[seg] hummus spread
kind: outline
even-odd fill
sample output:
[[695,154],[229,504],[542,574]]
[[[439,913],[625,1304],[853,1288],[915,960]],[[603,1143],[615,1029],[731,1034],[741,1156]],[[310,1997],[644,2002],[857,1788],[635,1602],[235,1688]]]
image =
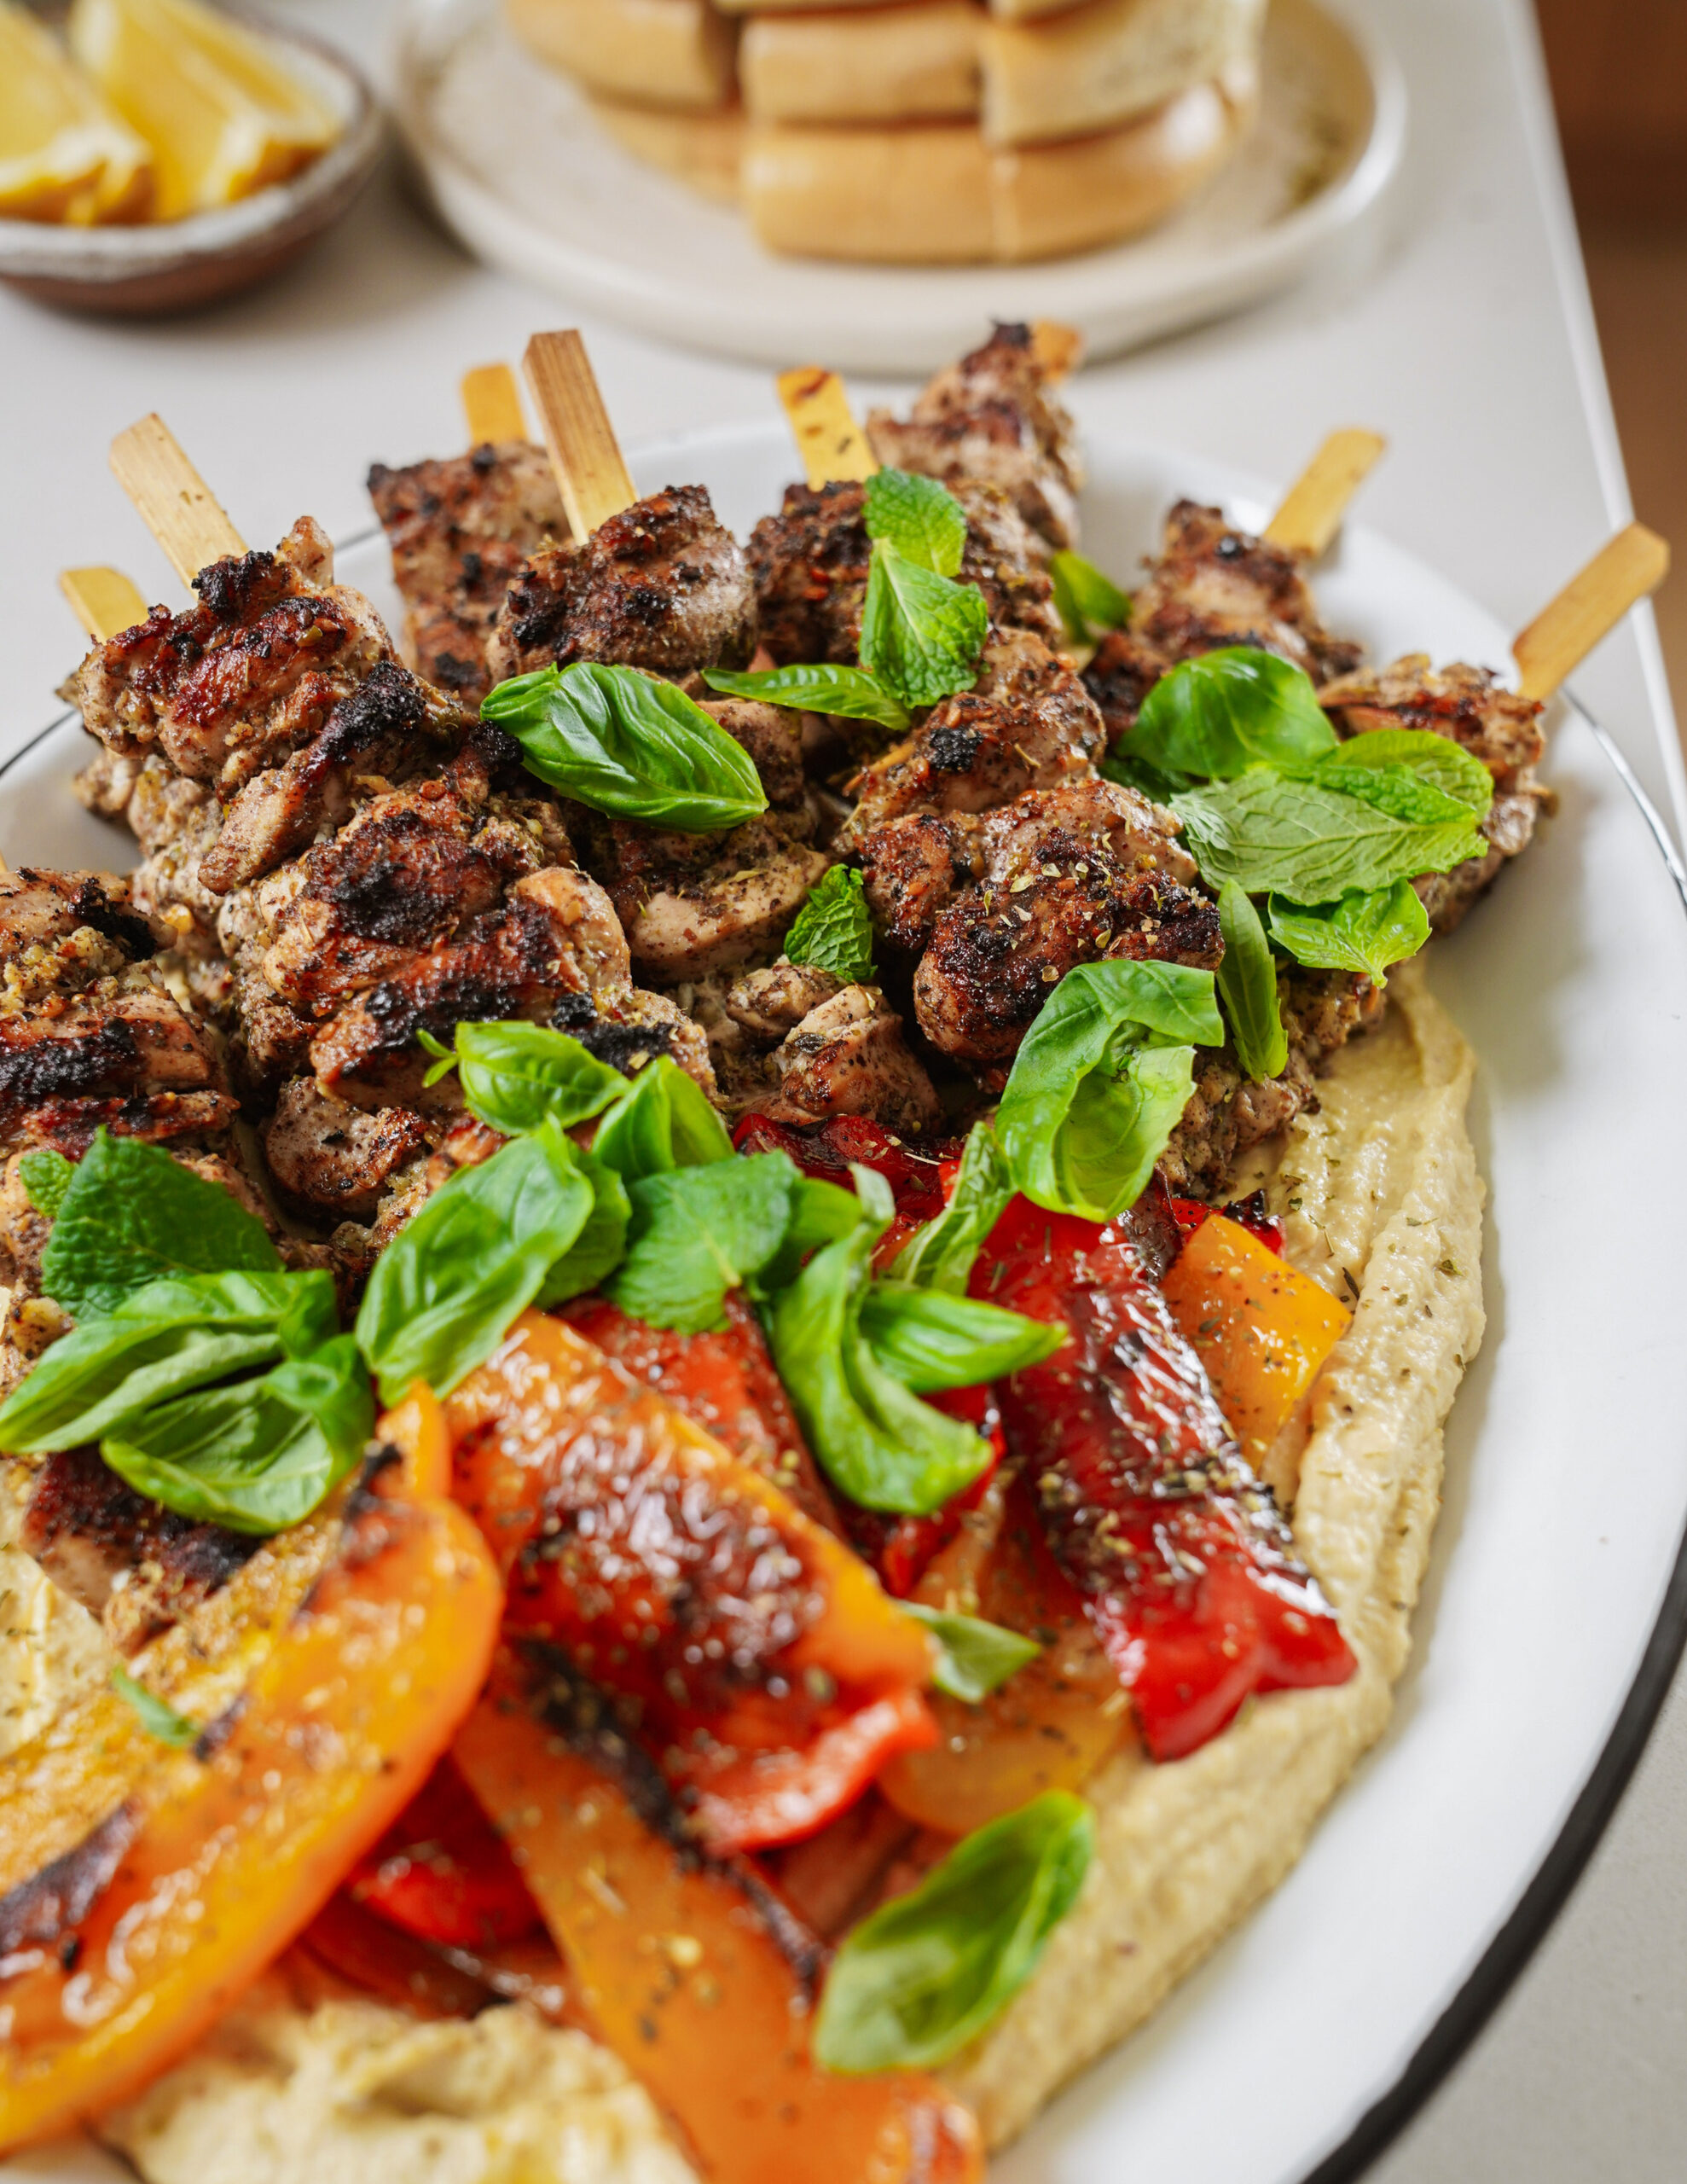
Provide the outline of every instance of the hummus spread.
[[[1443,1422],[1483,1330],[1480,1264],[1484,1190],[1464,1123],[1473,1056],[1412,963],[1395,971],[1383,1024],[1346,1048],[1321,1089],[1322,1112],[1301,1117],[1239,1183],[1268,1183],[1295,1266],[1356,1304],[1354,1322],[1316,1384],[1305,1445],[1272,1463],[1302,1554],[1334,1603],[1360,1669],[1344,1687],[1275,1693],[1251,1701],[1232,1727],[1189,1758],[1157,1767],[1128,1751],[1109,1762],[1087,1789],[1099,1820],[1098,1852],[1077,1908],[1057,1931],[1035,1978],[988,2036],[948,2073],[997,2146],[1017,2134],[1063,2082],[1133,2030],[1296,1862],[1319,1815],[1387,1722],[1440,1502]],[[362,1999],[303,2002],[274,1974],[190,2058],[105,2128],[151,2184],[361,2184],[376,2175],[416,2184],[687,2184],[691,2174],[642,2090],[609,2052],[518,2007],[492,2010],[471,2023],[422,2023]],[[38,1720],[63,1679],[97,1672],[98,1630],[10,1548],[0,1548],[7,1606],[0,1633],[0,1751]]]

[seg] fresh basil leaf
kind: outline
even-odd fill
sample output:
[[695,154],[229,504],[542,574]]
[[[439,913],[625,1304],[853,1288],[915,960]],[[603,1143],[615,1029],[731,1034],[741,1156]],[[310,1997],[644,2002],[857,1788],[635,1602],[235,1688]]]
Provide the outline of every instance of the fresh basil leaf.
[[873,957],[873,929],[860,871],[837,864],[828,870],[802,906],[786,937],[784,951],[791,964],[820,968],[851,984],[870,982],[876,975]]
[[889,544],[907,560],[944,578],[954,578],[962,565],[967,532],[967,519],[960,502],[939,481],[922,474],[883,468],[867,481],[864,500],[864,522],[869,537]]
[[489,1127],[511,1137],[528,1134],[548,1118],[565,1130],[593,1118],[628,1091],[628,1080],[617,1070],[594,1056],[573,1037],[544,1025],[519,1021],[459,1023],[454,1037],[464,1100],[471,1112]]
[[1066,974],[1033,1025],[1017,1056],[996,1118],[995,1130],[1014,1187],[1040,1205],[1097,1221],[1110,1220],[1140,1195],[1193,1090],[1194,1048],[1223,1043],[1212,973],[1157,961],[1114,961],[1078,967]]
[[125,1298],[110,1315],[86,1321],[51,1346],[0,1409],[0,1448],[28,1455],[73,1447],[123,1430],[135,1417],[165,1401],[290,1356],[304,1355],[333,1337],[336,1324],[333,1281],[325,1270],[296,1273],[177,1276],[146,1286]]
[[1211,779],[1231,779],[1256,767],[1305,767],[1336,748],[1337,738],[1309,679],[1301,671],[1269,653],[1249,648],[1230,648],[1199,655],[1179,665],[1151,688],[1123,747],[1134,760],[1165,771]]
[[1333,902],[1345,893],[1372,892],[1487,854],[1487,846],[1468,808],[1451,804],[1458,816],[1416,822],[1314,781],[1294,780],[1258,771],[1177,795],[1173,806],[1184,823],[1186,841],[1208,883],[1216,888],[1232,879],[1249,895],[1277,894],[1300,906]]
[[1389,887],[1368,893],[1344,895],[1334,906],[1320,911],[1299,910],[1273,899],[1270,905],[1271,932],[1277,944],[1304,967],[1355,972],[1368,977],[1380,988],[1385,985],[1387,967],[1414,956],[1429,938],[1430,923],[1424,906],[1409,881],[1402,879]]
[[964,1296],[977,1255],[1013,1195],[1013,1185],[996,1137],[987,1122],[973,1125],[948,1205],[938,1217],[921,1227],[901,1249],[889,1271],[896,1280],[955,1296]]
[[1131,604],[1128,596],[1090,561],[1074,551],[1062,549],[1051,555],[1049,566],[1054,602],[1066,631],[1075,644],[1090,642],[1097,632],[1124,627],[1130,618]]
[[861,1199],[855,1191],[805,1175],[801,1177],[791,1223],[779,1252],[757,1272],[746,1276],[745,1286],[751,1296],[764,1304],[795,1280],[808,1259],[823,1246],[852,1233],[866,1216]]
[[982,593],[975,586],[958,584],[898,553],[894,546],[882,541],[874,544],[862,615],[860,660],[910,708],[932,706],[946,696],[971,688],[988,630],[988,610]]
[[501,683],[483,700],[482,716],[507,730],[521,744],[528,770],[569,797],[607,814],[687,831],[704,832],[733,828],[767,810],[767,799],[754,764],[742,746],[675,685],[624,666],[578,662],[560,669],[551,667]]
[[191,1172],[159,1148],[135,1140],[113,1138],[101,1128],[76,1170],[60,1205],[55,1226],[43,1256],[40,1282],[43,1292],[78,1320],[109,1310],[130,1292],[173,1273],[269,1272],[280,1269],[280,1257],[263,1225],[223,1188]]
[[1234,881],[1226,881],[1220,893],[1220,909],[1224,950],[1216,980],[1238,1059],[1248,1077],[1264,1083],[1280,1075],[1287,1066],[1288,1046],[1278,1001],[1276,967],[1260,916],[1249,897]]
[[536,1302],[541,1309],[549,1309],[600,1286],[621,1262],[626,1250],[632,1216],[627,1188],[621,1175],[590,1153],[576,1151],[576,1161],[594,1193],[592,1207],[583,1230],[570,1248],[550,1269]]
[[357,1339],[387,1403],[396,1403],[419,1378],[442,1397],[494,1352],[515,1319],[537,1298],[551,1270],[581,1236],[593,1210],[593,1193],[572,1142],[549,1120],[531,1136],[517,1138],[483,1164],[460,1170],[437,1192],[378,1258],[357,1320]]
[[989,1445],[969,1427],[924,1403],[878,1362],[861,1323],[874,1244],[885,1223],[876,1198],[866,1218],[848,1235],[820,1251],[773,1302],[769,1338],[778,1368],[816,1458],[832,1482],[861,1507],[913,1514],[930,1513],[971,1484],[992,1461]]
[[429,1029],[423,1027],[416,1034],[418,1043],[433,1059],[423,1078],[424,1089],[431,1089],[456,1070],[459,1063],[459,1056],[455,1046],[448,1047]]
[[628,1182],[675,1169],[707,1165],[733,1158],[733,1141],[721,1118],[695,1081],[668,1056],[657,1056],[643,1069],[603,1119],[592,1146],[594,1157]]
[[192,1749],[201,1734],[201,1725],[180,1713],[137,1681],[119,1664],[113,1664],[110,1675],[110,1685],[136,1713],[145,1733],[157,1741],[177,1750]]
[[604,1291],[623,1310],[651,1324],[691,1334],[726,1327],[725,1297],[773,1259],[787,1236],[799,1194],[800,1172],[784,1153],[774,1152],[641,1177],[631,1184],[632,1221],[626,1258]]
[[1325,784],[1362,797],[1367,792],[1364,776],[1368,770],[1404,768],[1424,782],[1470,809],[1480,819],[1493,804],[1493,778],[1478,759],[1451,739],[1428,730],[1379,730],[1348,738],[1318,763],[1313,776]]
[[1052,1932],[1075,1902],[1093,1854],[1095,1830],[1092,1809],[1071,1794],[1053,1790],[968,1835],[914,1890],[884,1904],[844,1937],[826,1979],[815,2028],[814,2050],[822,2066],[835,2072],[860,2073],[941,2065],[983,2031],[1031,1976]]
[[373,1432],[374,1412],[368,1378],[352,1337],[344,1335],[306,1358],[290,1359],[258,1380],[188,1395],[153,1408],[101,1443],[106,1464],[137,1492],[183,1516],[247,1533],[268,1536],[305,1519],[358,1461]]
[[32,1209],[45,1219],[55,1219],[75,1176],[75,1165],[62,1154],[49,1150],[38,1150],[25,1153],[20,1159],[20,1175]]
[[875,1280],[863,1294],[860,1324],[878,1364],[919,1395],[983,1385],[1039,1362],[1063,1345],[1066,1329],[960,1295],[892,1281]]
[[940,1652],[931,1682],[948,1695],[975,1706],[1041,1653],[1042,1647],[1035,1641],[988,1621],[926,1606],[912,1600],[902,1600],[900,1607],[923,1624],[936,1641]]
[[708,687],[722,694],[813,712],[873,723],[896,735],[905,734],[910,724],[909,714],[892,693],[866,669],[844,665],[819,663],[788,665],[758,672],[735,673],[713,668],[702,671]]

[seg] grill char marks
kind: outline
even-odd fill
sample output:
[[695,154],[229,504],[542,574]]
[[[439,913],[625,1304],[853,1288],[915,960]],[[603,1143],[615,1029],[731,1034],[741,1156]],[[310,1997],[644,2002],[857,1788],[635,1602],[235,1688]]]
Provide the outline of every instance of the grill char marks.
[[743,551],[716,519],[705,489],[685,485],[652,495],[605,522],[583,545],[548,549],[532,556],[511,585],[488,644],[488,668],[495,680],[580,660],[620,664],[678,677],[709,665],[737,669],[747,664],[756,647],[756,601]]
[[99,1822],[83,1840],[0,1897],[0,1958],[13,1956],[32,1947],[54,1948],[67,1943],[114,1877],[125,1855],[138,1833],[142,1817],[138,1807],[125,1801]]

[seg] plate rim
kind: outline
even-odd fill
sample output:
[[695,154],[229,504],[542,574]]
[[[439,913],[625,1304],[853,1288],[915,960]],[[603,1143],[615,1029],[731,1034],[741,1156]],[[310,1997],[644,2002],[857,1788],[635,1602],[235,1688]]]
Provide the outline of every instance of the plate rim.
[[[1656,1613],[1615,1716],[1557,1831],[1510,1911],[1395,2076],[1334,2146],[1296,2175],[1299,2184],[1354,2184],[1421,2112],[1475,2042],[1542,1944],[1607,1832],[1654,1731],[1687,1646],[1687,1519],[1684,1521]],[[1687,868],[1661,814],[1615,740],[1568,684],[1558,694],[1591,735],[1638,811],[1673,885],[1683,917],[1687,919]],[[628,450],[629,462],[656,459],[685,444],[761,437],[769,426],[736,421],[646,439]],[[1235,481],[1226,498],[1243,497],[1255,483],[1246,468],[1103,433],[1091,439],[1113,441],[1115,452],[1187,459],[1223,470]],[[77,707],[68,705],[0,760],[0,782],[50,738],[78,720]],[[334,541],[336,555],[366,545],[381,536],[379,524],[371,522]],[[1437,575],[1435,566],[1371,526],[1357,526]]]

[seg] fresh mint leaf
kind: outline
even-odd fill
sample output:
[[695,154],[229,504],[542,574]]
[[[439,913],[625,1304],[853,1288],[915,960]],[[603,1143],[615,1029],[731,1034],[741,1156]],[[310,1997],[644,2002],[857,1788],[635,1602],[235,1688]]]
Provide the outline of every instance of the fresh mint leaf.
[[469,1111],[489,1127],[511,1137],[528,1134],[549,1118],[565,1130],[593,1118],[628,1091],[628,1080],[616,1069],[594,1057],[574,1037],[547,1026],[518,1020],[458,1024],[455,1037],[462,1093]]
[[1446,801],[1457,816],[1414,822],[1323,783],[1256,771],[1177,795],[1173,806],[1184,822],[1186,841],[1208,883],[1215,888],[1232,879],[1249,895],[1276,894],[1299,906],[1331,903],[1346,893],[1372,892],[1487,854],[1470,808]]
[[515,1319],[538,1298],[551,1271],[578,1240],[593,1211],[594,1193],[572,1143],[554,1122],[547,1120],[533,1135],[517,1138],[481,1165],[459,1170],[435,1194],[377,1259],[357,1321],[357,1338],[387,1404],[397,1402],[418,1378],[442,1397],[494,1352]]
[[892,1899],[849,1932],[838,1949],[823,1991],[813,2042],[815,2057],[826,2070],[850,2074],[941,2066],[983,2031],[1030,1978],[1051,1934],[1076,1900],[1093,1855],[1095,1828],[1092,1809],[1071,1794],[1053,1790],[968,1835],[914,1890]]
[[592,1146],[594,1157],[629,1182],[670,1170],[707,1165],[733,1158],[732,1140],[720,1116],[693,1078],[666,1055],[655,1057],[623,1091],[623,1096],[605,1116]]
[[1248,895],[1233,881],[1226,881],[1220,893],[1220,910],[1224,950],[1216,980],[1238,1059],[1249,1079],[1262,1083],[1279,1076],[1287,1066],[1287,1037],[1278,1002],[1276,967],[1260,916]]
[[374,1412],[369,1380],[353,1338],[343,1335],[307,1357],[288,1359],[259,1379],[186,1395],[149,1409],[101,1442],[105,1463],[139,1494],[185,1517],[246,1533],[267,1535],[288,1528],[306,1518],[357,1463],[373,1432]]
[[777,1255],[758,1271],[746,1277],[746,1289],[762,1304],[794,1281],[807,1260],[821,1247],[852,1233],[867,1215],[855,1191],[804,1175],[797,1194],[791,1224]]
[[802,906],[786,938],[785,952],[791,963],[822,969],[849,983],[870,982],[875,976],[872,921],[866,902],[861,873],[846,865],[835,865],[829,869]]
[[722,694],[813,712],[873,723],[898,735],[907,733],[910,716],[892,692],[864,668],[819,663],[789,665],[753,673],[735,673],[705,668],[703,678],[710,688]]
[[1212,973],[1157,961],[1114,961],[1079,967],[1068,973],[1032,1025],[1017,1057],[995,1120],[995,1130],[1014,1187],[1042,1207],[1098,1221],[1110,1219],[1140,1195],[1193,1090],[1194,1048],[1223,1043]]
[[159,1148],[135,1140],[113,1138],[102,1128],[78,1164],[60,1203],[55,1228],[42,1258],[41,1286],[46,1294],[78,1321],[108,1311],[132,1292],[171,1274],[266,1273],[280,1269],[281,1259],[263,1224],[223,1188],[193,1173]]
[[632,1215],[626,1258],[604,1291],[624,1311],[652,1325],[693,1334],[726,1327],[725,1297],[773,1260],[786,1240],[800,1198],[801,1172],[784,1153],[774,1152],[645,1176],[629,1186]]
[[1132,611],[1129,598],[1091,561],[1071,549],[1061,549],[1051,555],[1049,565],[1054,602],[1069,637],[1077,645],[1092,642],[1098,633],[1127,625]]
[[894,546],[880,541],[874,545],[863,609],[861,642],[861,663],[890,688],[903,705],[910,708],[933,706],[944,697],[971,688],[988,630],[988,612],[983,594],[974,586],[958,584],[898,553]]
[[893,548],[906,559],[946,578],[956,576],[963,562],[968,522],[961,503],[939,481],[925,475],[884,468],[867,481],[864,501],[864,521],[868,536]]
[[862,1507],[912,1514],[930,1513],[971,1484],[992,1461],[989,1445],[969,1427],[925,1403],[877,1360],[861,1323],[873,1247],[888,1219],[878,1193],[865,1191],[862,1219],[850,1234],[819,1252],[773,1302],[769,1335],[776,1364],[818,1462],[841,1492]]
[[135,1711],[146,1734],[176,1750],[191,1750],[201,1734],[201,1725],[184,1716],[148,1689],[119,1664],[113,1664],[110,1675],[111,1687]]
[[49,1220],[56,1218],[75,1176],[75,1165],[62,1154],[49,1150],[39,1150],[26,1153],[20,1159],[20,1175],[32,1206],[38,1214]]
[[916,1231],[899,1253],[890,1269],[894,1279],[955,1296],[965,1296],[976,1257],[1013,1195],[1013,1185],[996,1137],[988,1123],[978,1123],[971,1130],[953,1191],[942,1212]]
[[1355,972],[1370,978],[1377,987],[1384,986],[1388,966],[1414,956],[1429,938],[1429,917],[1409,880],[1400,880],[1388,887],[1367,893],[1349,893],[1330,908],[1319,911],[1300,910],[1273,899],[1269,906],[1272,937],[1282,949],[1305,967]]
[[706,832],[733,828],[767,810],[767,799],[755,767],[745,750],[676,685],[628,667],[578,661],[562,669],[554,666],[500,683],[482,703],[482,716],[508,731],[521,745],[528,770],[563,793],[601,812],[683,831]]
[[1234,778],[1254,768],[1304,768],[1338,747],[1335,730],[1319,703],[1314,686],[1302,671],[1265,652],[1249,648],[1232,648],[1204,653],[1180,664],[1154,685],[1144,700],[1137,723],[1116,754],[1164,772],[1215,780]]
[[1479,818],[1486,815],[1493,802],[1493,778],[1478,759],[1452,740],[1429,730],[1378,730],[1349,738],[1318,763],[1313,776],[1323,783],[1362,797],[1367,793],[1366,773],[1404,768],[1421,781],[1468,808]]
[[932,1607],[909,1600],[900,1602],[902,1611],[923,1623],[938,1645],[939,1658],[932,1677],[933,1686],[948,1695],[975,1706],[1043,1651],[1036,1641],[989,1621]]
[[1066,1339],[1066,1329],[963,1296],[892,1280],[874,1280],[863,1294],[860,1323],[878,1363],[918,1395],[984,1385],[1037,1363],[1060,1348]]

